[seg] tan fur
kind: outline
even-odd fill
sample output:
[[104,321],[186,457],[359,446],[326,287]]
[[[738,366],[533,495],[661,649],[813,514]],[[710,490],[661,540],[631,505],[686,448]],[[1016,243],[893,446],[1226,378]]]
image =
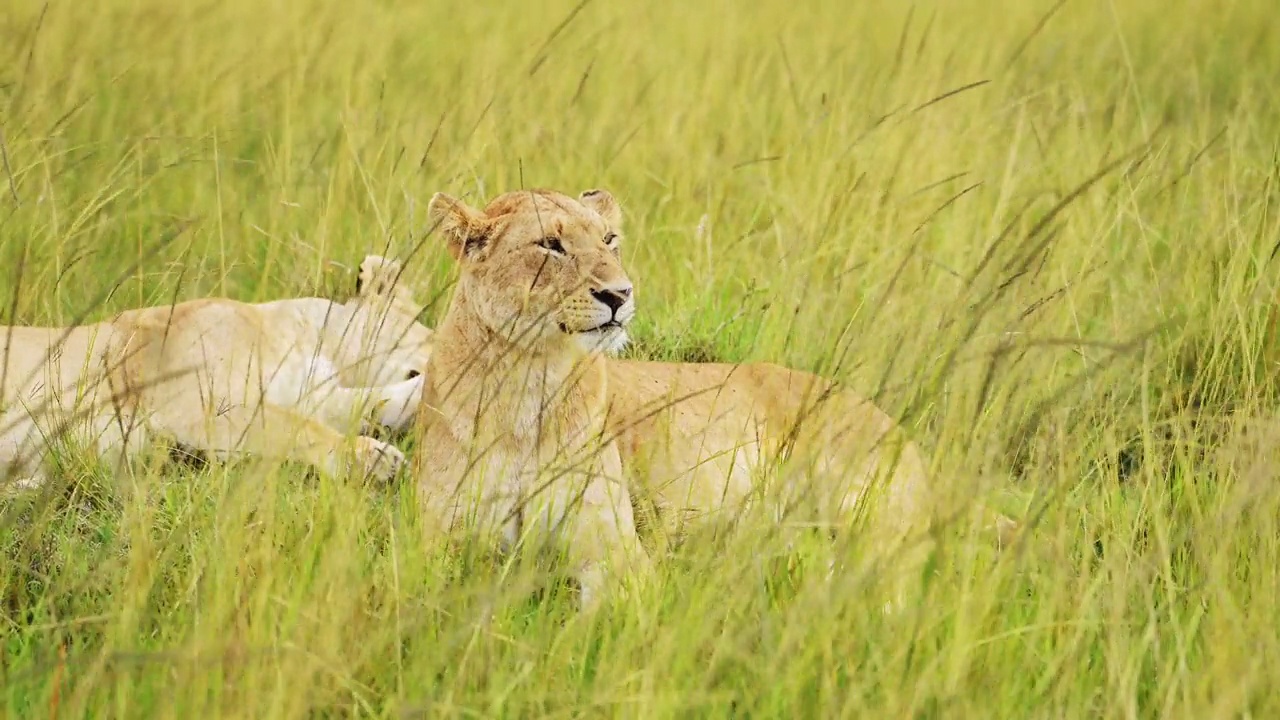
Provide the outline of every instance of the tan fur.
[[849,523],[858,503],[877,481],[883,484],[884,497],[877,514],[880,528],[904,534],[920,519],[921,504],[928,490],[925,462],[917,446],[906,439],[895,421],[872,403],[816,375],[771,364],[669,363],[613,360],[609,365],[612,401],[609,426],[620,439],[624,462],[644,462],[643,494],[652,501],[667,536],[681,537],[686,519],[733,516],[761,494],[760,480],[769,478],[766,471],[783,465],[797,472],[784,472],[765,496],[775,517],[838,527]]
[[[848,527],[857,504],[878,477],[888,490],[878,536],[897,541],[922,524],[926,474],[922,455],[884,412],[849,392],[836,392],[823,378],[773,365],[677,364],[607,360],[602,353],[618,349],[635,308],[630,299],[616,332],[607,339],[576,334],[607,316],[590,291],[631,286],[618,257],[616,237],[621,235],[621,214],[611,194],[600,190],[584,192],[578,200],[550,191],[522,191],[503,194],[480,212],[445,194],[434,195],[429,208],[462,268],[457,292],[438,332],[422,406],[426,434],[420,445],[418,476],[424,508],[449,527],[477,509],[484,531],[499,531],[513,541],[536,514],[511,509],[543,485],[555,521],[575,486],[567,480],[534,476],[570,456],[592,455],[595,463],[580,468],[587,478],[585,510],[565,532],[583,582],[585,605],[596,595],[606,574],[600,568],[636,558],[635,518],[628,500],[634,493],[637,507],[653,507],[664,535],[680,535],[691,515],[705,520],[734,514],[765,489],[780,518],[807,511],[807,518]],[[781,452],[790,457],[778,482],[762,487],[758,481]],[[564,255],[538,246],[545,237],[557,237]]]
[[399,430],[413,421],[431,348],[432,331],[416,320],[421,308],[398,281],[399,263],[368,255],[360,267],[357,294],[344,305],[310,297],[252,304],[226,299],[205,299],[125,311],[105,322],[69,328],[12,327],[1,330],[4,411],[0,421],[0,463],[9,478],[27,486],[39,484],[51,441],[66,437],[118,465],[159,437],[217,458],[243,452],[272,458],[300,460],[332,475],[347,471],[351,456],[361,470],[385,479],[395,475],[404,458],[395,447],[371,437],[347,438],[374,417],[379,425]]

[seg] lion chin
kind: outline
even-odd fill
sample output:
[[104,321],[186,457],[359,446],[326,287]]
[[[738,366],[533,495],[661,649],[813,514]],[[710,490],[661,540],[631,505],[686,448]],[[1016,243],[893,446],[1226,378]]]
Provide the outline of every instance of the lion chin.
[[589,331],[573,334],[573,340],[577,341],[583,350],[590,352],[602,352],[606,355],[615,355],[622,351],[631,339],[623,325],[609,325],[609,327],[599,328]]

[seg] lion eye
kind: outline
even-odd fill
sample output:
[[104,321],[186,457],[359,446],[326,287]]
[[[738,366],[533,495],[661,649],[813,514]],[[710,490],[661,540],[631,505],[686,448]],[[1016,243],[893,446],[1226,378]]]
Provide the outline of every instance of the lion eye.
[[610,232],[604,236],[604,241],[606,245],[612,248],[616,245],[618,238],[617,233]]
[[550,236],[542,239],[537,242],[537,245],[542,248],[558,254],[565,254],[565,251],[560,239],[557,237],[551,237]]

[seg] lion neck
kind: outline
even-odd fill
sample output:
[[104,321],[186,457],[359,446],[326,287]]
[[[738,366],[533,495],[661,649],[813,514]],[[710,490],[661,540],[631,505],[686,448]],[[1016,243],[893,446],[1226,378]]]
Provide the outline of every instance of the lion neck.
[[456,438],[463,440],[469,437],[512,441],[520,445],[544,445],[549,441],[571,441],[595,423],[605,398],[605,367],[602,357],[585,352],[569,335],[537,340],[513,339],[485,324],[472,301],[460,287],[437,331],[428,370],[433,405],[448,421]]

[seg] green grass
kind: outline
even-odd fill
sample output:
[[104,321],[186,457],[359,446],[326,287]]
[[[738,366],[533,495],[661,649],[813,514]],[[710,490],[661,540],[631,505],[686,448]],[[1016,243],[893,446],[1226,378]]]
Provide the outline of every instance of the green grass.
[[687,549],[663,565],[651,595],[581,618],[563,593],[534,596],[535,571],[437,556],[416,527],[409,488],[370,489],[253,462],[192,472],[153,462],[114,478],[73,457],[48,493],[0,503],[0,713],[10,717],[564,717],[1270,717],[1280,714],[1280,495],[1262,442],[1241,442],[1240,424],[1276,408],[1275,249],[1280,240],[1280,48],[1273,4],[1259,0],[1007,2],[675,2],[535,0],[526,3],[61,1],[10,0],[0,18],[0,302],[6,323],[69,323],[128,307],[218,293],[247,300],[346,291],[365,252],[400,254],[422,296],[447,298],[453,266],[424,218],[429,194],[440,189],[477,201],[520,186],[612,189],[629,216],[624,257],[640,290],[635,353],[670,358],[779,361],[844,377],[910,425],[932,457],[944,499],[982,498],[1026,522],[1021,541],[997,557],[966,523],[944,524],[927,586],[901,613],[885,616],[863,576],[820,582],[763,558],[779,545],[763,526]]

